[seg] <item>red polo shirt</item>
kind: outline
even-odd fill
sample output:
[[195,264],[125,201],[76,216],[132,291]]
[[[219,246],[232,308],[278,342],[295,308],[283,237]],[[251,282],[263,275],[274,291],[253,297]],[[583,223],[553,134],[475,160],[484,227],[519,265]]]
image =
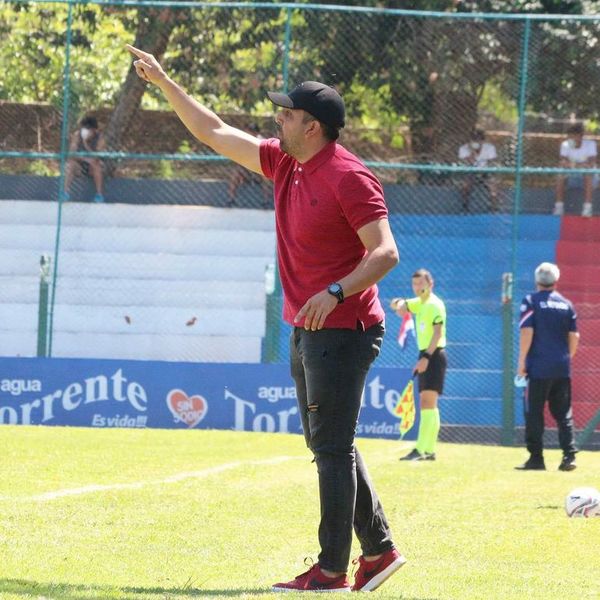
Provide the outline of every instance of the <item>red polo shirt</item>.
[[[283,319],[293,325],[302,326],[304,322],[294,323],[293,319],[309,298],[350,273],[364,257],[366,250],[356,232],[366,224],[387,217],[387,211],[380,182],[362,163],[357,157],[335,142],[327,144],[319,153],[302,165],[281,150],[278,138],[261,141],[260,150],[261,165],[264,175],[274,181],[276,226],[279,269],[284,294]],[[365,329],[384,319],[384,312],[378,298],[377,286],[373,285],[362,292],[348,297],[329,314],[325,322],[325,328],[356,328],[360,321]]]

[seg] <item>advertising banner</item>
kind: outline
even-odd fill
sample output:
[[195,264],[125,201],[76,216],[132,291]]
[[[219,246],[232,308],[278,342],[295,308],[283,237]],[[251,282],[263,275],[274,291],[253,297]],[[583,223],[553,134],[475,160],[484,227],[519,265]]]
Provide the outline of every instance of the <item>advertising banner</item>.
[[[255,364],[174,363],[146,361],[43,358],[0,358],[0,424],[62,425],[96,427],[225,429],[247,431],[302,433],[294,384],[287,365]],[[398,408],[402,393],[411,376],[410,369],[372,368],[369,374],[364,392],[357,436],[398,439],[402,420]],[[404,439],[415,439],[418,428],[418,418]]]

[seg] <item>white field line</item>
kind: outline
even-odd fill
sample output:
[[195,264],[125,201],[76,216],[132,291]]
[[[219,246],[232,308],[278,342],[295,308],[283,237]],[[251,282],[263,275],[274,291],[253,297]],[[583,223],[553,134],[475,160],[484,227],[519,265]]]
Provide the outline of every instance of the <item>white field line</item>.
[[128,483],[122,483],[90,485],[77,488],[70,488],[47,492],[31,496],[17,497],[0,496],[0,500],[38,501],[42,502],[55,500],[60,498],[108,491],[140,489],[152,485],[161,485],[180,482],[189,479],[200,479],[242,467],[251,466],[274,465],[294,460],[306,460],[306,457],[281,456],[263,460],[236,462],[227,463],[198,471],[182,472],[158,480],[146,480]]

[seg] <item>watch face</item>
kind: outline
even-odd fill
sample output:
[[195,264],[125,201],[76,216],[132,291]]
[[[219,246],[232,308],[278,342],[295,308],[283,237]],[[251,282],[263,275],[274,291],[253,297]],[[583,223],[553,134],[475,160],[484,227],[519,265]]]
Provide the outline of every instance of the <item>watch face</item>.
[[343,290],[341,285],[338,283],[333,283],[329,285],[327,289],[328,293],[336,297],[338,301],[338,303],[342,303],[344,300]]

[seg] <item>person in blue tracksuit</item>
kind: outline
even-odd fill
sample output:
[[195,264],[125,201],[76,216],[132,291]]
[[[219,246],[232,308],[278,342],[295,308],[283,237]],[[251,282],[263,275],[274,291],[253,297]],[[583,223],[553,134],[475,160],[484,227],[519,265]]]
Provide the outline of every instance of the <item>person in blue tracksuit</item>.
[[555,264],[544,262],[535,269],[536,292],[526,296],[521,303],[518,372],[519,376],[529,378],[525,398],[525,440],[530,456],[524,464],[516,468],[520,470],[546,470],[543,453],[544,407],[546,400],[558,427],[559,444],[564,454],[558,470],[570,471],[576,468],[575,458],[577,450],[575,446],[571,400],[571,384],[570,373],[571,361],[576,352],[579,340],[576,312],[571,302],[555,289],[561,273]]

